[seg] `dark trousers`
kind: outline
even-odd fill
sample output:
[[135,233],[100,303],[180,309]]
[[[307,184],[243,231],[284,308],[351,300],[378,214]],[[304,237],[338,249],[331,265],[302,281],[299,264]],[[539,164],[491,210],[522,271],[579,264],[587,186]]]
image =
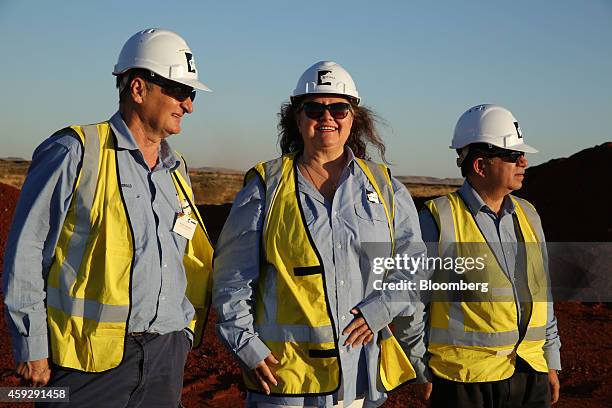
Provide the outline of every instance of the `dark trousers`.
[[433,386],[431,398],[433,408],[550,408],[550,394],[548,382],[548,374],[534,371],[526,362],[519,358],[513,376],[505,380],[493,382],[475,383],[464,383],[451,381],[435,377],[433,381]]
[[184,366],[191,344],[185,333],[181,331],[162,335],[148,334],[127,337],[124,358],[119,366],[106,372],[98,373],[86,373],[53,366],[51,378],[48,387],[69,387],[69,403],[37,403],[35,407],[101,407],[117,408],[156,407],[179,407],[182,387]]

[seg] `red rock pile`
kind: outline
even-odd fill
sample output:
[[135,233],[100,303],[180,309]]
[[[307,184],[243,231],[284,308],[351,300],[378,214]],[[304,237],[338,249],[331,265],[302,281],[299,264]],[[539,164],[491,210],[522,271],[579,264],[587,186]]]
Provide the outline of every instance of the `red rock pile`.
[[526,198],[534,204],[541,216],[544,230],[548,241],[569,242],[612,242],[612,174],[612,141],[607,143],[583,150],[567,158],[556,159],[527,169],[523,187],[516,195]]

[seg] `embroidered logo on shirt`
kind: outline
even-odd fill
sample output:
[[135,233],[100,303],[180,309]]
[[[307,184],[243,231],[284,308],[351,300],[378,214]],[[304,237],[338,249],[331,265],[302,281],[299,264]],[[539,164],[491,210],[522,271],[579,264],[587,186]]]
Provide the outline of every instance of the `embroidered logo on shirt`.
[[376,203],[380,203],[379,197],[375,191],[370,191],[366,190],[366,195],[369,202]]
[[121,182],[121,187],[124,188],[132,188],[132,184],[122,183]]

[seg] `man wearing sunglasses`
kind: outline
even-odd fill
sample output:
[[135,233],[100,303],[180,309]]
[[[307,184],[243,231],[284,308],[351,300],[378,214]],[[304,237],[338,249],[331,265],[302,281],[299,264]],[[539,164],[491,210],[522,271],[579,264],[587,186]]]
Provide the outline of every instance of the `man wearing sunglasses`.
[[547,407],[558,400],[559,395],[560,343],[548,285],[547,254],[539,216],[531,203],[510,194],[521,188],[528,162],[524,153],[537,153],[535,149],[525,144],[519,124],[510,111],[498,105],[478,105],[465,112],[457,122],[451,147],[458,152],[457,164],[466,180],[458,191],[427,202],[426,207],[420,214],[420,223],[424,241],[433,249],[427,253],[444,257],[481,259],[483,267],[455,273],[436,270],[432,279],[439,281],[460,281],[488,284],[488,291],[430,293],[430,302],[424,301],[418,308],[414,318],[399,318],[395,321],[398,338],[411,355],[423,397],[427,399],[431,396],[433,407]]
[[[148,29],[137,33],[125,43],[114,70],[119,91],[119,109],[109,120],[92,125],[74,125],[56,132],[36,149],[21,194],[6,250],[3,278],[17,373],[34,386],[68,387],[70,406],[82,407],[157,406],[179,406],[185,360],[192,344],[199,344],[209,302],[212,248],[196,207],[185,162],[167,143],[168,136],[179,133],[183,116],[192,113],[196,89],[210,91],[199,79],[193,55],[184,39],[172,31]],[[50,402],[39,406],[54,406],[63,402]]]

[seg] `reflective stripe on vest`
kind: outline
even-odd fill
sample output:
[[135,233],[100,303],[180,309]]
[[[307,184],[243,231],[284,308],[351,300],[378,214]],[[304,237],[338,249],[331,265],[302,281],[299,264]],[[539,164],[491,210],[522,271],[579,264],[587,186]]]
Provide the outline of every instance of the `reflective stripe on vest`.
[[[306,224],[297,186],[297,164],[294,153],[269,162],[258,164],[246,174],[245,182],[257,175],[265,187],[266,195],[262,242],[265,259],[262,263],[255,298],[255,331],[281,363],[275,367],[275,376],[280,379],[278,386],[271,386],[272,395],[310,396],[332,394],[340,387],[341,370],[338,347],[338,337],[329,306],[323,263]],[[386,360],[381,355],[382,383],[388,390],[416,376],[400,346],[387,328],[388,336],[378,336]],[[391,231],[394,200],[391,180],[385,168],[373,163],[357,160],[358,165],[364,172],[383,203]],[[245,376],[246,387],[253,392],[261,392],[258,386]],[[384,183],[380,189],[379,181]]]
[[[526,201],[510,196],[515,205],[518,224],[525,242],[528,284],[533,301],[532,311],[525,336],[519,341],[517,305],[513,287],[479,229],[470,211],[457,192],[426,202],[438,226],[440,233],[438,252],[441,257],[468,257],[481,256],[486,259],[484,272],[468,271],[460,279],[470,282],[489,282],[489,293],[471,292],[469,300],[458,302],[435,301],[430,306],[429,365],[437,376],[453,381],[468,382],[496,381],[510,377],[514,371],[514,360],[517,354],[525,360],[537,371],[548,372],[542,349],[545,339],[547,303],[541,300],[546,289],[546,274],[539,245],[541,238],[536,236],[537,214]],[[476,248],[465,243],[475,243]]]
[[[47,314],[52,360],[58,366],[89,372],[99,372],[111,369],[120,364],[123,358],[124,344],[130,310],[130,293],[134,246],[132,230],[121,192],[116,151],[116,139],[107,122],[94,125],[71,127],[83,146],[81,170],[77,178],[70,207],[62,227],[47,280]],[[198,342],[203,325],[202,316],[206,316],[210,299],[210,287],[212,248],[193,202],[191,189],[179,172],[174,172],[173,177],[179,196],[190,200],[193,212],[199,221],[194,237],[186,246],[184,262],[188,283],[187,295],[196,309],[196,316],[190,325]]]

